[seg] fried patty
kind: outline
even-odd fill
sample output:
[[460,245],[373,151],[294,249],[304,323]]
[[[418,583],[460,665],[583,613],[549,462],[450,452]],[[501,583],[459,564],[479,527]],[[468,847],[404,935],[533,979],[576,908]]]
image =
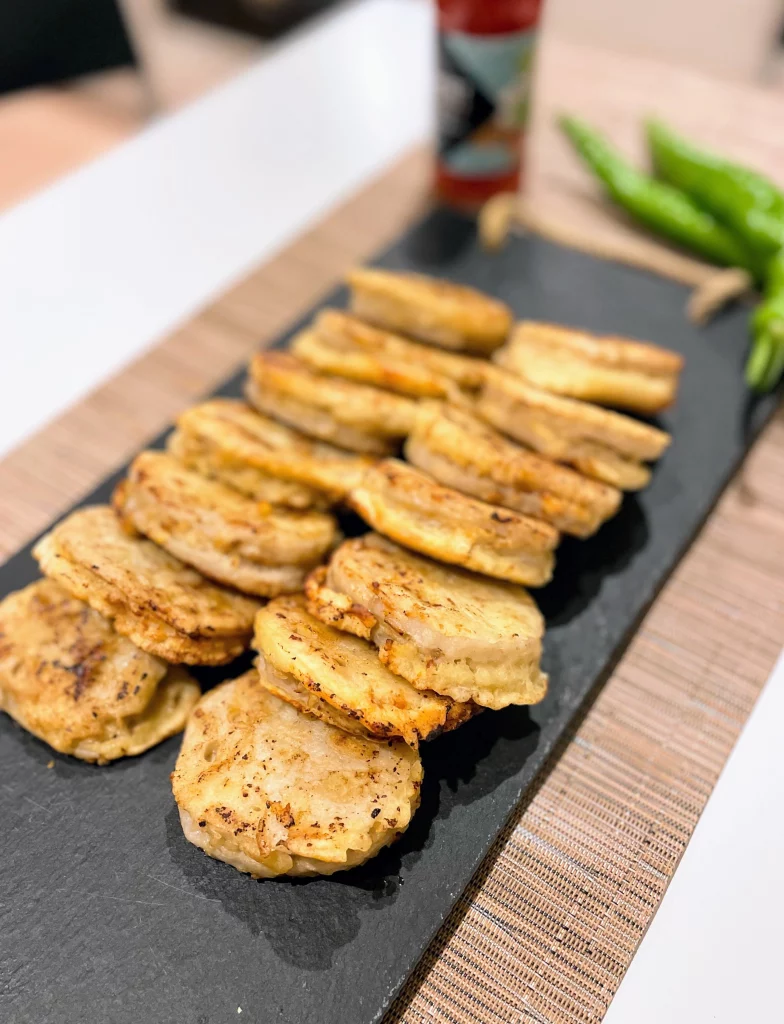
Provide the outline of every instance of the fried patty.
[[346,452],[326,444],[315,442],[296,431],[256,412],[243,402],[230,399],[213,399],[188,410],[179,417],[177,430],[168,440],[168,450],[189,468],[218,481],[251,498],[298,509],[324,506],[339,500],[358,481],[370,462],[368,458]]
[[520,375],[533,385],[553,393],[631,410],[644,414],[653,414],[671,405],[675,399],[684,360],[680,355],[658,346],[613,336],[601,336],[585,331],[548,323],[525,321],[516,326],[508,343],[493,356],[498,364]]
[[413,422],[417,404],[408,398],[352,381],[313,372],[304,362],[287,353],[277,352],[264,352],[256,355],[251,362],[246,394],[250,402],[260,411],[299,429],[313,437],[353,451],[375,454],[386,454],[395,450]]
[[428,402],[421,405],[414,428],[405,445],[405,454],[410,462],[443,484],[489,503],[506,507],[549,522],[561,531],[582,537],[592,535],[603,522],[617,512],[622,497],[619,490],[591,479],[531,452],[510,441],[466,410],[442,403]]
[[221,484],[187,469],[172,456],[162,452],[145,451],[135,459],[126,478],[115,491],[114,506],[124,522],[209,578],[252,595],[271,597],[301,589],[306,572],[320,561],[336,541],[337,529],[334,517],[320,512],[293,512],[254,501]]
[[283,875],[318,875],[348,869],[368,860],[404,833],[419,803],[423,767],[415,750],[400,740],[381,740],[353,735],[301,712],[267,691],[255,670],[208,691],[191,715],[171,782],[185,837],[211,856],[262,879]]
[[351,309],[358,317],[387,330],[401,333],[444,348],[481,354],[490,353],[505,341],[512,327],[512,315],[507,306],[475,289],[439,279],[411,273],[395,272],[373,268],[359,268],[352,271],[347,278],[351,292]]
[[586,402],[554,395],[531,386],[508,373],[498,372],[490,375],[475,408],[482,418],[510,437],[557,461],[567,463],[585,475],[625,491],[640,490],[650,481],[650,471],[642,462],[658,459],[669,445],[671,437],[663,431],[629,417]]
[[554,550],[559,540],[558,531],[548,523],[467,496],[453,489],[440,485],[431,477],[398,460],[387,459],[368,470],[359,485],[350,492],[348,502],[374,530],[420,553],[491,576],[533,586],[541,586],[551,579],[554,563]]
[[114,512],[106,506],[93,506],[74,511],[38,542],[33,552],[44,574],[60,583],[65,590],[110,620],[117,632],[127,637],[142,649],[168,661],[190,664],[224,664],[234,659],[248,646],[258,602],[208,582],[204,577],[146,539],[127,534]]
[[376,328],[345,312],[327,308],[320,313],[310,328],[300,333],[294,340],[291,349],[295,355],[317,372],[332,374],[414,397],[459,397],[462,390],[473,392],[483,383],[487,364],[482,360],[447,352],[409,340],[393,333]]
[[427,688],[461,702],[470,702],[496,709],[512,704],[533,704],[545,697],[548,679],[540,670],[544,621],[529,593],[516,585],[498,582],[418,556],[373,533],[344,542],[334,553],[328,565],[314,570],[306,584],[309,611],[324,622],[374,642],[382,663],[418,688]]
[[260,656],[259,666],[262,679],[266,676],[278,695],[300,708],[356,734],[383,737],[400,737],[413,746],[465,721],[475,710],[472,706],[460,705],[431,691],[421,691],[388,669],[379,661],[375,647],[362,639],[331,627],[309,613],[303,595],[275,599],[256,616],[254,644]]
[[43,578],[0,601],[0,707],[24,728],[56,750],[98,764],[141,753],[183,729],[189,713],[201,694],[198,685],[181,666],[172,666],[142,650],[114,630],[108,620],[72,596],[57,583]]

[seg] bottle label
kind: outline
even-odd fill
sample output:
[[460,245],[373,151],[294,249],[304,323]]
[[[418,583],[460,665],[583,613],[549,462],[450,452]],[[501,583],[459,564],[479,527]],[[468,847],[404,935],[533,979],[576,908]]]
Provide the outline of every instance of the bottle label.
[[536,30],[520,32],[482,36],[447,30],[439,35],[438,120],[438,146],[441,163],[455,176],[466,178],[502,177],[518,167],[521,134],[528,119],[530,86]]

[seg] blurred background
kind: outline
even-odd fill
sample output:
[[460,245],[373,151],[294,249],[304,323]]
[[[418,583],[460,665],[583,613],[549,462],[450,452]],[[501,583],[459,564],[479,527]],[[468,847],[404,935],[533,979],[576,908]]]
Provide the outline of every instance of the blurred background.
[[[344,5],[336,0],[11,0],[0,7],[0,210],[4,210],[132,135],[153,118],[192,101],[285,43],[292,32],[300,32]],[[570,40],[689,66],[728,79],[755,83],[780,92],[784,103],[784,5],[778,0],[658,0],[655,4],[623,0],[545,0],[543,31]]]

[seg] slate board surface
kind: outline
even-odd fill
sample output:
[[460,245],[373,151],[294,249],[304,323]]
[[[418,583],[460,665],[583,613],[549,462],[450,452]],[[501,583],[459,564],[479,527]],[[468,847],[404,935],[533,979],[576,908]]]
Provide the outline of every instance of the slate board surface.
[[[464,221],[438,213],[410,232],[377,261],[388,267],[423,269],[480,287],[510,303],[517,314],[644,338],[672,347],[688,357],[679,403],[661,422],[676,438],[645,493],[627,499],[620,514],[589,541],[566,540],[560,548],[555,581],[537,595],[548,621],[545,662],[551,677],[550,696],[538,707],[485,714],[424,748],[423,804],[405,838],[362,869],[326,880],[259,883],[207,857],[184,840],[167,781],[180,743],[176,738],[140,757],[99,769],[56,754],[0,715],[0,1019],[11,1024],[134,1024],[250,1022],[292,1024],[368,1024],[379,1019],[478,866],[484,854],[579,708],[607,677],[643,614],[703,522],[754,436],[773,410],[772,399],[750,406],[742,381],[747,312],[738,308],[700,332],[684,319],[685,289],[654,277],[599,261],[534,238],[516,239],[498,255],[480,254]],[[38,576],[27,549],[0,568],[0,596]],[[117,476],[97,489],[87,501],[106,501]],[[238,395],[240,377],[220,391]],[[227,673],[204,673],[207,684]],[[343,303],[341,290],[328,301]]]

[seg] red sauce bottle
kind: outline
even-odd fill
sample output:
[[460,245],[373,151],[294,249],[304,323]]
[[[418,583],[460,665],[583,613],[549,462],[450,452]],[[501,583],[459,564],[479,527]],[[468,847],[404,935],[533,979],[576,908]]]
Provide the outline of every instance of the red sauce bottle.
[[528,116],[531,75],[539,18],[543,0],[438,0],[438,70],[436,195],[441,201],[464,208],[476,208],[496,192],[518,190],[522,173],[522,140]]

